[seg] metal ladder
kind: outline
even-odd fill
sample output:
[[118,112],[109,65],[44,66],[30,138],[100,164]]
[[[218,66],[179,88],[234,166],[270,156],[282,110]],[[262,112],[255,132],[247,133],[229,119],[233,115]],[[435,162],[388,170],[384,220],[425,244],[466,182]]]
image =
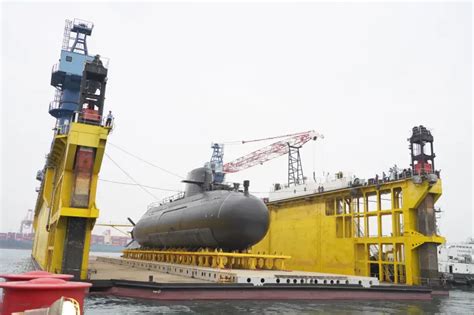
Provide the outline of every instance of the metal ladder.
[[66,20],[65,23],[63,39],[62,46],[62,50],[69,50],[69,48],[70,36],[73,23],[71,20]]

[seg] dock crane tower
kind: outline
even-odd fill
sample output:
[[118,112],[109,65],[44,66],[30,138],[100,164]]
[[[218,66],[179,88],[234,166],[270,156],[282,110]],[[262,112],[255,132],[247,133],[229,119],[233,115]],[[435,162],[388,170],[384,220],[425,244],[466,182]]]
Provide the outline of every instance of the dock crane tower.
[[225,164],[223,162],[224,144],[213,143],[211,147],[213,151],[210,164],[214,174],[214,181],[217,183],[222,183],[226,173],[235,173],[266,162],[283,155],[288,154],[288,185],[299,185],[304,183],[304,179],[300,154],[299,149],[306,143],[311,140],[315,140],[319,138],[324,139],[323,135],[318,133],[313,130],[298,133],[244,141],[239,142],[242,144],[254,142],[258,142],[285,138]]
[[37,172],[36,178],[41,182],[34,211],[33,226],[35,233],[32,255],[35,264],[44,271],[73,274],[76,279],[86,279],[88,270],[90,236],[99,212],[95,201],[98,177],[110,128],[102,124],[108,68],[107,60],[97,55],[88,55],[87,38],[91,35],[94,26],[91,22],[75,19],[74,21],[66,20],[59,63],[53,65],[50,84],[56,89],[54,99],[49,105],[48,111],[56,120],[53,139],[43,169]]

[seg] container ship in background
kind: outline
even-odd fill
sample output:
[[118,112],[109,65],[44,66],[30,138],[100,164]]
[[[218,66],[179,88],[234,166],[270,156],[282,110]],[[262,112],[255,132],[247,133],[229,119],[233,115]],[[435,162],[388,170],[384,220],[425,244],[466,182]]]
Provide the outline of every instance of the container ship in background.
[[33,244],[34,235],[33,230],[33,209],[28,209],[27,213],[21,222],[19,232],[12,232],[0,233],[0,248],[15,249],[31,249]]
[[[131,240],[129,237],[123,236],[115,236],[110,234],[110,230],[106,230],[102,235],[91,234],[90,251],[93,252],[121,252]],[[5,233],[0,233],[0,248],[13,249],[32,249],[33,247],[34,233],[28,233],[9,232]]]
[[[35,236],[33,230],[33,212],[30,208],[21,223],[19,232],[14,232],[0,233],[0,248],[15,249],[32,249]],[[111,230],[107,229],[100,235],[92,234],[90,240],[90,251],[95,252],[121,252],[131,240],[129,237],[111,235]]]
[[[437,232],[435,204],[442,194],[442,182],[435,166],[434,137],[425,126],[413,127],[409,140],[410,165],[403,168],[395,167],[372,178],[364,179],[339,173],[332,179],[321,182],[312,181],[304,176],[299,150],[305,143],[324,137],[313,131],[247,141],[252,142],[281,139],[275,143],[224,164],[223,144],[212,144],[212,159],[202,167],[191,171],[184,181],[185,191],[177,196],[150,205],[136,225],[131,218],[133,246],[124,250],[121,258],[89,258],[90,243],[100,241],[91,234],[100,212],[95,200],[99,174],[111,125],[103,121],[108,65],[105,58],[88,54],[86,39],[92,34],[93,23],[75,20],[66,22],[60,62],[52,68],[51,80],[57,92],[48,112],[57,119],[52,143],[43,169],[38,172],[37,179],[41,182],[32,221],[34,232],[32,257],[38,268],[52,272],[73,274],[76,279],[92,281],[99,290],[113,294],[162,299],[265,299],[379,298],[426,298],[431,289],[417,287],[441,283],[438,268],[437,247],[446,241]],[[274,185],[269,197],[262,200],[250,194],[248,181],[228,184],[224,182],[225,176],[281,156],[288,157],[288,183]],[[163,276],[176,275],[173,281]],[[140,270],[148,273],[146,279]]]
[[0,233],[0,248],[13,249],[32,249],[34,236],[34,233],[25,233],[9,232],[4,233]]

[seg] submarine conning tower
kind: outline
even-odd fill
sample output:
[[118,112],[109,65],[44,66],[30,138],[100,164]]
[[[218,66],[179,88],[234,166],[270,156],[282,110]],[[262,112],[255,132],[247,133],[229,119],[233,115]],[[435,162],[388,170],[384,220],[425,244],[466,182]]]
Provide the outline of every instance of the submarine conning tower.
[[187,178],[182,182],[186,184],[185,189],[185,197],[189,197],[212,189],[212,185],[213,179],[212,170],[207,167],[201,167],[192,170],[188,173]]

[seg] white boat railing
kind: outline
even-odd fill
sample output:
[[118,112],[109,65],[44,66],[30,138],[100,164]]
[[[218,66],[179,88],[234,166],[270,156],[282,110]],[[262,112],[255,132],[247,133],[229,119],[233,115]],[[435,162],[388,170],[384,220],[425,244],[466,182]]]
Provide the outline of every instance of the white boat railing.
[[182,199],[185,197],[185,193],[184,192],[180,192],[176,194],[165,198],[160,201],[157,201],[149,204],[147,208],[149,211],[149,209],[161,206],[165,204],[171,203],[178,200]]

